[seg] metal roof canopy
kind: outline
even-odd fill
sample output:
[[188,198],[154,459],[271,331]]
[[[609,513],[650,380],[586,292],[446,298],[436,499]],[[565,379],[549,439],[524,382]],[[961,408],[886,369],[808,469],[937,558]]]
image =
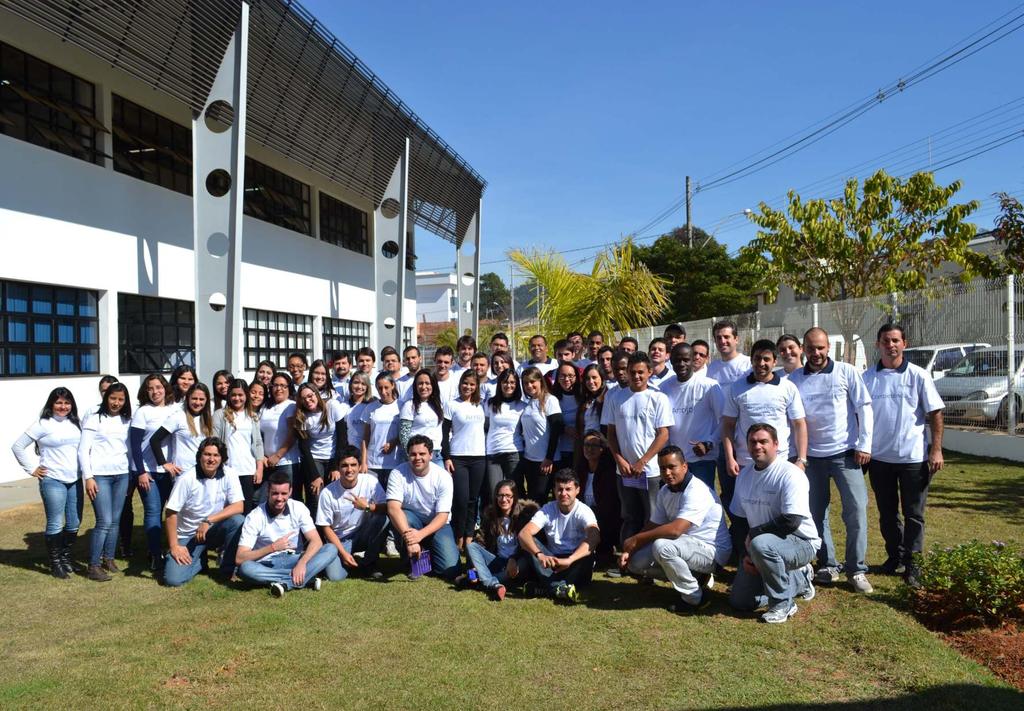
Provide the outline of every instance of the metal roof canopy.
[[[250,0],[247,138],[274,150],[379,206],[407,136],[410,140],[409,189],[413,222],[459,246],[478,207],[486,182],[348,49],[298,3],[291,0]],[[0,0],[0,7],[33,22],[188,105],[196,116],[203,110],[218,67],[240,16],[241,0],[130,0],[119,2],[92,0]]]

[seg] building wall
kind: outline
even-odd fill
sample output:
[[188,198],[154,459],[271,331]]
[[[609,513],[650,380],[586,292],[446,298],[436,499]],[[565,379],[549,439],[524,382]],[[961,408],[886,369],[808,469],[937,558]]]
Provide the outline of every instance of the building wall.
[[455,275],[451,273],[440,273],[429,272],[416,274],[416,314],[417,322],[426,322],[449,321],[456,319],[458,314],[452,310],[452,298],[453,290],[457,288]]

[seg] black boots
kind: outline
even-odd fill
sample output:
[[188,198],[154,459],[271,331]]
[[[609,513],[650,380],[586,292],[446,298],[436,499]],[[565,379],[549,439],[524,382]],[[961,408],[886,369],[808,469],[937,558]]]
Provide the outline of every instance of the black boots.
[[64,571],[69,575],[79,572],[72,561],[73,547],[78,535],[77,531],[71,532],[65,530],[62,534],[62,543],[60,553],[60,564]]
[[63,533],[44,535],[46,544],[51,574],[58,579],[68,579],[69,575],[65,570],[62,564],[61,555],[63,544]]

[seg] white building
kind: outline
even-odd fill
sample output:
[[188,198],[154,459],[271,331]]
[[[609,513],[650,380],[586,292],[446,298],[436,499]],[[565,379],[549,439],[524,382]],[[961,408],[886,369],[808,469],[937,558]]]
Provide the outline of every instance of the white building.
[[458,313],[458,292],[456,274],[452,272],[418,271],[415,276],[416,292],[416,316],[417,322],[435,322],[456,320]]
[[[214,370],[227,366],[248,380],[263,358],[283,365],[289,352],[304,352],[310,359],[360,347],[415,341],[414,223],[459,245],[467,235],[479,241],[477,212],[485,182],[337,40],[295,3],[225,0],[119,3],[104,9],[72,3],[25,0],[0,10],[0,195],[0,234],[5,248],[0,273],[0,398],[7,404],[0,418],[0,482],[23,476],[8,447],[40,412],[48,393],[58,385],[72,389],[81,411],[96,405],[99,374],[113,373],[134,393],[144,375],[195,362],[195,343],[212,337],[227,343],[230,363],[200,356],[200,379],[208,383]],[[234,47],[247,47],[233,76],[247,78],[243,115],[229,129],[244,148],[244,174],[230,188],[238,207],[216,208],[237,219],[228,235],[198,236],[202,201],[193,195],[195,158],[203,157],[201,129],[215,75]],[[238,313],[228,333],[208,333],[197,318],[197,268],[210,255],[195,253],[194,244],[206,245],[215,258],[214,237],[241,248],[236,290],[227,284],[227,314]],[[394,176],[401,176],[405,238],[383,237]],[[384,294],[394,296],[395,280],[387,281],[388,258],[404,282],[393,311],[382,308]]]

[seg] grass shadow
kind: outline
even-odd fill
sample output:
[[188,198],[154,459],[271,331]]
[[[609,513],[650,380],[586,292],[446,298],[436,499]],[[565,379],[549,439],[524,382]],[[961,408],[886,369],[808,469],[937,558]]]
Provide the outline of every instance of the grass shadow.
[[1024,694],[1014,689],[976,684],[949,684],[929,688],[921,691],[894,697],[852,701],[772,704],[741,706],[708,706],[719,711],[734,711],[757,709],[761,711],[852,711],[862,709],[869,709],[881,711],[918,711],[923,708],[931,711],[956,710],[972,708],[994,711],[1024,708]]

